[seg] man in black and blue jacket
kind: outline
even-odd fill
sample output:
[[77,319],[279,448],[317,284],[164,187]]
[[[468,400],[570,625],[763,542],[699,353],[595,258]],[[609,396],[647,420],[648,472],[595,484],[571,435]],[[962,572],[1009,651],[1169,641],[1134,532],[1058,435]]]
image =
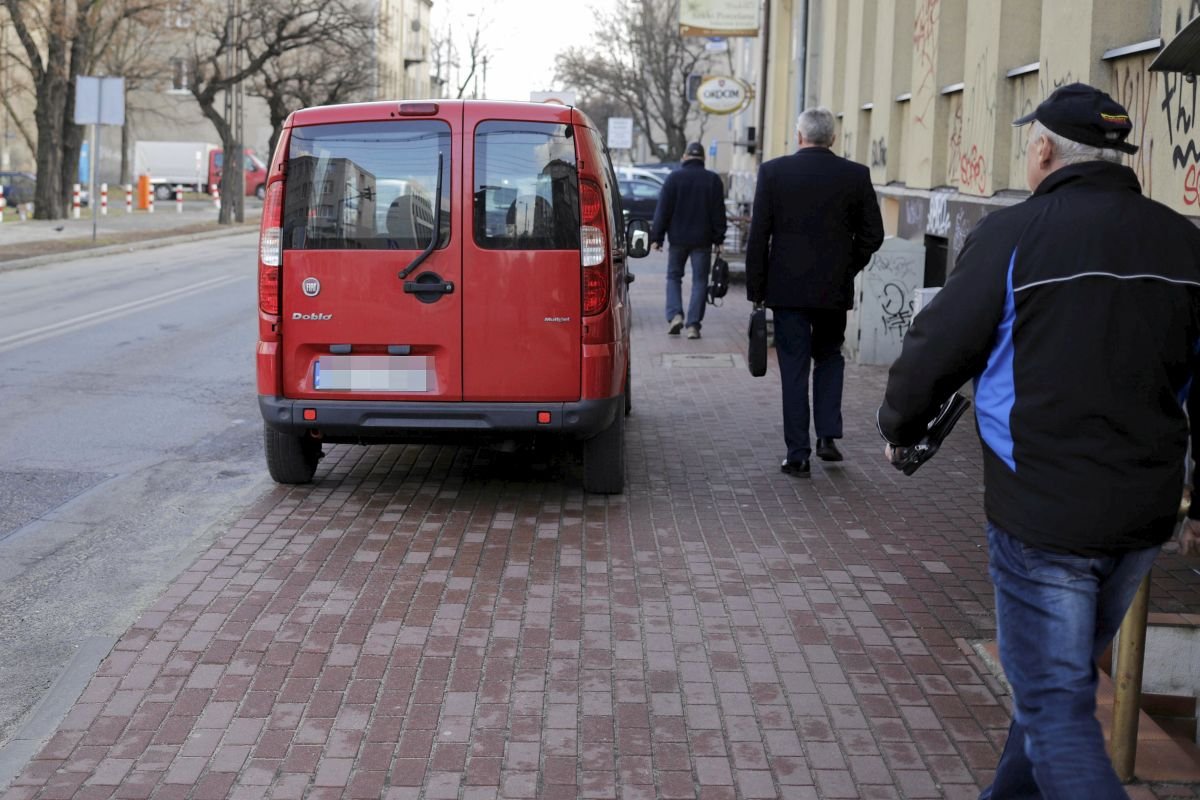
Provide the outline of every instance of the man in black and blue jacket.
[[[1200,343],[1200,231],[1183,216],[1142,196],[1137,176],[1120,161],[1138,148],[1126,141],[1132,126],[1126,110],[1101,91],[1079,83],[1061,87],[1015,126],[1032,122],[1027,153],[1027,177],[1033,193],[1025,202],[989,215],[971,233],[944,288],[916,319],[891,370],[878,424],[894,464],[919,439],[942,401],[966,381],[974,378],[977,427],[983,442],[987,530],[1001,661],[1013,688],[1014,720],[992,785],[981,796],[994,799],[1023,797],[1124,798],[1095,717],[1096,661],[1114,636],[1136,589],[1175,528],[1184,481],[1190,416],[1200,409],[1200,386],[1194,391]],[[1180,536],[1184,552],[1198,548],[1200,524],[1187,521]]]

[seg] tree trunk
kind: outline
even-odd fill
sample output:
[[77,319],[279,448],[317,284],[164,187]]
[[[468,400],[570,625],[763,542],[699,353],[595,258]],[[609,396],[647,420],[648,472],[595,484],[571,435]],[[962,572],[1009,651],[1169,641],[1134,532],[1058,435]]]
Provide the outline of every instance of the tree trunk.
[[63,201],[62,166],[63,144],[61,138],[61,129],[56,123],[61,119],[54,111],[60,107],[62,91],[55,91],[55,86],[39,85],[37,107],[35,114],[38,129],[36,162],[38,179],[36,184],[34,200],[35,206],[34,219],[61,220],[65,215],[65,205]]
[[245,201],[234,194],[241,186],[234,187],[235,178],[233,174],[236,164],[240,166],[241,160],[231,156],[237,152],[232,127],[216,109],[214,99],[206,96],[197,99],[203,114],[214,125],[221,139],[223,152],[221,177],[220,182],[221,202],[218,220],[219,224],[228,225],[233,221],[234,202]]
[[121,128],[121,152],[120,183],[123,185],[132,183],[132,168],[129,157],[130,149],[130,141],[131,135],[129,118],[127,117],[125,123]]

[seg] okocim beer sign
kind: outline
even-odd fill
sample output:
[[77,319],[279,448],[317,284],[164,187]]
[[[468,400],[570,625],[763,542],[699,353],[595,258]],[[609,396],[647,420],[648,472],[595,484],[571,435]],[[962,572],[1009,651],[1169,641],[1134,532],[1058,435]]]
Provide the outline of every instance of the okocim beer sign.
[[707,76],[697,88],[696,98],[702,110],[710,114],[731,114],[742,110],[749,104],[753,96],[751,86],[736,78],[720,76]]

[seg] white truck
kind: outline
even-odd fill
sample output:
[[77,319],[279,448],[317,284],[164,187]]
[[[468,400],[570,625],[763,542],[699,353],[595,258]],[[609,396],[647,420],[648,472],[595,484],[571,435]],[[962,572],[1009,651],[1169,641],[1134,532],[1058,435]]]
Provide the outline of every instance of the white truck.
[[[223,151],[220,145],[206,142],[154,141],[139,141],[135,143],[134,175],[148,174],[156,197],[165,201],[174,197],[175,186],[183,186],[185,190],[207,193],[213,184],[220,181]],[[248,147],[245,151],[244,178],[246,195],[264,196],[267,168]]]

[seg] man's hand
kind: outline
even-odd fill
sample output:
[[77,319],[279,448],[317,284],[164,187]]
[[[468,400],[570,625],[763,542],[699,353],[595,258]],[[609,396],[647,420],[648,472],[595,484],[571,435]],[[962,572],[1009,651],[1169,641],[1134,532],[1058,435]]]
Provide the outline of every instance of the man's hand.
[[656,242],[658,243],[654,243],[652,247],[655,251],[659,251],[661,252],[663,248],[663,244],[660,242]]
[[1180,554],[1185,555],[1200,555],[1200,520],[1195,520],[1187,518],[1183,521],[1178,538],[1179,544]]

